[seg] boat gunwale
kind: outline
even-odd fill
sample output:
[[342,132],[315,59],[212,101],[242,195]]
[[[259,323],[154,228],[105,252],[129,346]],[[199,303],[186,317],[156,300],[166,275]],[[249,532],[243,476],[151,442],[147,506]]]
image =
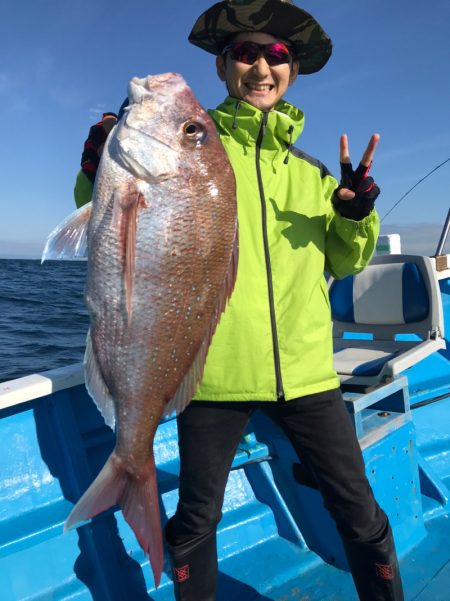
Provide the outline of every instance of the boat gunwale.
[[39,373],[37,373],[0,383],[0,411],[38,399],[59,391],[77,386],[84,383],[84,366],[82,362],[77,363]]

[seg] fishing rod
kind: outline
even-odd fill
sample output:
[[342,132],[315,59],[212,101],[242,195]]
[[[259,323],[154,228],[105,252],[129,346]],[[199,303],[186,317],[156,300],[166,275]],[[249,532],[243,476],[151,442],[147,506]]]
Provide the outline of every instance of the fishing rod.
[[436,251],[435,256],[437,257],[442,255],[443,250],[449,232],[450,226],[450,211],[449,209],[447,216],[441,235]]
[[426,179],[433,173],[443,166],[445,164],[450,161],[450,157],[444,161],[433,169],[418,181],[398,200],[386,214],[382,217],[381,222],[395,209],[404,198],[422,182]]

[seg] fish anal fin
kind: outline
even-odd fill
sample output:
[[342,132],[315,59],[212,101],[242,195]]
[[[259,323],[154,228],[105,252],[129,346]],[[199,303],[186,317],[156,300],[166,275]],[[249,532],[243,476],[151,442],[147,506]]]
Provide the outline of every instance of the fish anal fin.
[[87,334],[85,356],[84,360],[85,366],[85,385],[88,392],[95,402],[107,425],[114,429],[115,427],[115,408],[113,399],[103,377],[95,355],[89,330]]
[[183,411],[192,399],[201,380],[203,373],[207,355],[211,341],[227,302],[233,291],[237,273],[238,251],[238,242],[236,236],[230,258],[229,266],[222,289],[218,297],[216,307],[213,313],[212,319],[202,343],[190,368],[182,380],[175,394],[172,398],[165,406],[163,412],[163,416],[169,415],[174,411],[178,414]]
[[209,334],[203,341],[190,368],[183,378],[175,394],[169,402],[164,407],[162,417],[169,415],[174,411],[177,415],[183,411],[189,403],[194,395],[203,373],[206,357],[210,342]]
[[[235,237],[229,266],[225,281],[224,292],[223,297],[219,297],[218,308],[221,314],[225,309],[226,303],[231,296],[234,289],[237,274],[239,251],[237,225],[236,226],[236,235]],[[218,321],[220,318],[219,314]]]
[[97,477],[72,510],[67,519],[64,528],[64,532],[118,504],[121,508],[125,519],[132,529],[140,545],[149,556],[156,587],[159,586],[163,565],[163,549],[156,473],[153,456],[137,473],[127,469],[126,463],[113,452],[100,472]]

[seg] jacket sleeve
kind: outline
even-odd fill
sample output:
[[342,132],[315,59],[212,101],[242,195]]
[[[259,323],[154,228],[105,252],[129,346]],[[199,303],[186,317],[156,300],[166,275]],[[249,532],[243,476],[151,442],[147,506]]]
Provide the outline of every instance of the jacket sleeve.
[[331,201],[334,192],[337,186],[336,180],[332,176],[328,175],[323,178],[322,182],[327,210],[327,228],[325,248],[325,270],[338,280],[350,275],[355,274],[362,270],[370,261],[375,249],[380,227],[379,218],[374,208],[368,216],[359,221],[355,221],[344,217],[335,210]]

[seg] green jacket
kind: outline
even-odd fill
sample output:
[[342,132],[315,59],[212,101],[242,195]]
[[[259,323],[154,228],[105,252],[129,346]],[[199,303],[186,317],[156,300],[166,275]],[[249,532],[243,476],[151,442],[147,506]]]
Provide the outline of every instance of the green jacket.
[[248,104],[229,97],[216,109],[210,112],[236,175],[239,234],[239,256],[237,280],[233,294],[216,330],[207,358],[203,379],[194,399],[225,401],[274,401],[283,395],[286,400],[339,387],[339,380],[333,367],[332,330],[329,300],[324,270],[339,278],[361,271],[371,258],[379,232],[379,221],[375,209],[361,221],[348,220],[335,212],[330,199],[338,183],[320,162],[295,149],[288,151],[289,141],[294,142],[303,129],[303,112],[282,100],[270,113],[264,113]]

